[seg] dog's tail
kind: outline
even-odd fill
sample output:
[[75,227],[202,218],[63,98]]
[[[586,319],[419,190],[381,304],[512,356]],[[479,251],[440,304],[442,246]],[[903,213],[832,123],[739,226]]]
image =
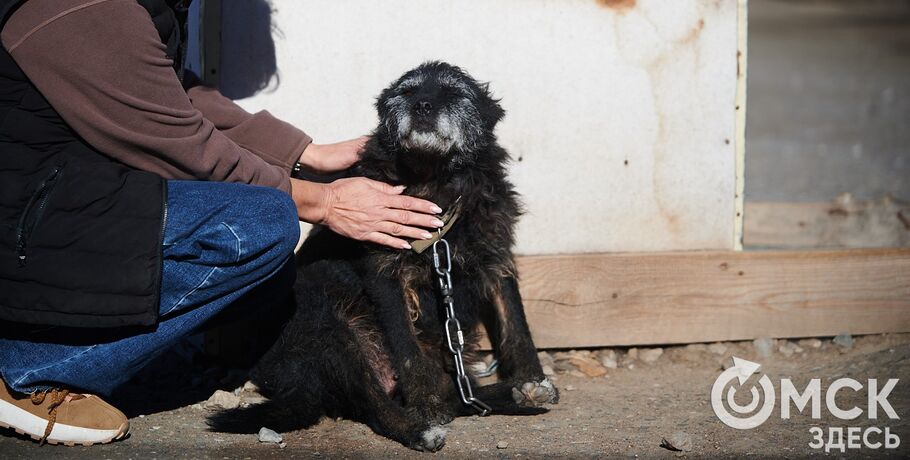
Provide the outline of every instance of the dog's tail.
[[243,408],[226,410],[213,414],[206,419],[211,431],[231,433],[257,433],[263,426],[278,432],[286,432],[308,427],[314,425],[319,419],[321,415],[309,407],[289,401],[268,400],[262,403]]
[[[490,385],[474,388],[474,396],[492,409],[492,414],[497,415],[512,415],[516,416],[537,415],[549,412],[549,408],[517,403],[513,395],[513,390],[514,386],[512,382],[499,382]],[[477,410],[470,406],[462,405],[462,415],[472,415],[477,413]]]

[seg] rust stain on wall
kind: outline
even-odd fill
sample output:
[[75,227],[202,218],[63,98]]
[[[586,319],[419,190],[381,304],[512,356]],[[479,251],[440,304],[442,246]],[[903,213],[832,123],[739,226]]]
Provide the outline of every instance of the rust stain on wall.
[[636,6],[636,0],[595,0],[597,4],[605,7],[613,9],[620,12],[623,12]]
[[688,44],[693,42],[697,39],[704,28],[705,24],[704,19],[700,19],[696,24],[691,30],[688,35],[679,42],[683,44]]
[[737,50],[736,57],[737,74],[737,78],[741,78],[742,76],[741,66],[742,56],[743,54],[741,50]]

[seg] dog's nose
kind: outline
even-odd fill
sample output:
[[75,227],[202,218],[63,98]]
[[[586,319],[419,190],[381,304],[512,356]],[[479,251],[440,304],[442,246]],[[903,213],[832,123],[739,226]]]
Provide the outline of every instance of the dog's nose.
[[432,104],[427,101],[420,101],[414,105],[415,111],[420,115],[430,115],[432,108]]

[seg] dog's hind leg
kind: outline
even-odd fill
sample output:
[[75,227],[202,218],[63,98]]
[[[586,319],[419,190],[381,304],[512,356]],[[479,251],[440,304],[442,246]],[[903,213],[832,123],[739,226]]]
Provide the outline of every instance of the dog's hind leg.
[[264,426],[279,432],[287,432],[311,426],[318,422],[322,414],[318,405],[313,405],[295,391],[275,398],[262,403],[243,408],[232,409],[214,413],[207,418],[207,423],[212,431],[232,433],[255,433]]
[[399,282],[374,273],[366,281],[366,291],[375,308],[375,314],[389,351],[390,359],[398,377],[398,385],[401,392],[406,410],[414,417],[424,420],[429,423],[442,425],[451,421],[456,413],[453,406],[446,398],[454,389],[453,381],[439,362],[426,355],[420,345],[407,308],[403,301],[404,292]]
[[491,297],[496,316],[494,325],[488,327],[495,352],[500,362],[499,372],[502,379],[513,384],[515,402],[523,405],[534,406],[547,403],[558,403],[559,392],[549,379],[544,376],[525,316],[523,304],[518,287],[517,278],[508,275],[495,284]]
[[[367,343],[376,335],[363,333],[364,327],[355,325],[347,318],[334,318],[324,322],[318,331],[306,331],[315,335],[301,343],[289,339],[291,346],[286,342],[271,351],[255,372],[257,381],[265,383],[272,389],[269,401],[246,408],[220,412],[209,417],[208,423],[214,431],[245,433],[252,433],[264,426],[282,432],[308,427],[316,423],[324,413],[333,416],[339,415],[365,423],[375,432],[416,450],[433,452],[442,448],[445,443],[446,431],[440,427],[409,416],[401,406],[388,395],[386,386],[378,380],[371,352],[378,344]],[[302,331],[289,327],[285,332],[293,334]]]
[[321,363],[315,345],[317,337],[326,337],[318,342],[328,347],[340,346],[336,343],[332,343],[333,337],[325,323],[301,322],[299,317],[295,316],[274,345],[263,357],[251,373],[251,379],[269,399],[261,404],[216,413],[208,418],[208,423],[213,431],[240,433],[256,433],[262,426],[281,432],[286,432],[308,427],[317,423],[323,414],[323,397],[326,390]]
[[399,403],[389,396],[395,384],[381,334],[366,320],[349,317],[341,317],[331,340],[337,345],[323,351],[321,365],[328,390],[325,406],[341,409],[339,414],[366,424],[376,433],[399,442],[413,449],[434,452],[442,448],[445,442],[446,431],[435,423],[410,416]]
[[433,452],[437,451],[444,446],[446,438],[446,430],[441,426],[410,416],[400,404],[388,396],[376,381],[372,380],[368,382],[338,382],[345,388],[338,388],[348,395],[349,400],[345,403],[354,410],[349,416],[368,425],[376,433],[396,441],[415,450]]

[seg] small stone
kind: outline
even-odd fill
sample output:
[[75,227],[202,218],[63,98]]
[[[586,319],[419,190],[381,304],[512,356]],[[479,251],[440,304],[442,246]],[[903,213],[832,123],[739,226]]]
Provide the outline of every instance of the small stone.
[[258,433],[258,438],[259,442],[268,443],[281,443],[283,440],[282,436],[273,430],[266,427],[262,427]]
[[555,372],[551,365],[543,365],[542,368],[543,374],[546,376],[551,376],[555,375]]
[[575,368],[568,359],[563,360],[556,360],[552,366],[555,372],[560,373],[567,373],[574,372]]
[[282,441],[283,442],[279,442],[278,445],[280,449],[284,449],[287,445],[287,443]]
[[773,351],[773,347],[774,343],[772,339],[766,337],[758,338],[753,341],[753,345],[756,351],[759,356],[765,358],[770,357]]
[[235,395],[231,392],[220,390],[216,390],[213,394],[203,405],[206,409],[231,409],[239,407],[241,400],[239,396]]
[[798,341],[799,345],[806,348],[817,349],[822,346],[822,341],[816,338],[810,338],[808,339],[803,339]]
[[589,357],[591,355],[591,351],[589,350],[573,350],[575,349],[569,351],[570,355],[575,356]]
[[717,342],[711,344],[707,346],[707,350],[714,354],[720,355],[724,355],[727,351],[728,347],[722,343]]
[[843,348],[844,349],[848,350],[852,348],[854,344],[854,340],[852,336],[848,333],[842,333],[833,338],[833,343]]
[[617,352],[612,349],[604,349],[599,352],[599,355],[601,359],[610,358],[615,359],[613,360],[617,359]]
[[161,426],[153,426],[152,425],[151,430],[155,430],[156,431],[161,429]]
[[575,389],[577,388],[572,385],[566,385],[564,388],[565,391],[572,391],[577,390]]
[[570,363],[577,367],[581,372],[590,377],[599,377],[604,375],[607,373],[607,369],[596,360],[588,356],[583,356],[579,355],[570,359]]
[[638,359],[639,354],[639,350],[636,348],[630,348],[627,352],[627,357],[630,359],[634,359],[632,360]]
[[496,448],[499,449],[506,449],[509,447],[509,443],[505,441],[500,441],[496,444]]
[[788,357],[792,356],[795,353],[801,353],[805,351],[800,347],[794,343],[786,340],[783,340],[778,348],[778,351],[785,356]]
[[243,391],[250,392],[258,392],[259,390],[258,386],[253,383],[254,382],[248,381],[244,383],[242,387]]
[[608,357],[602,357],[601,360],[601,364],[605,367],[609,369],[617,369],[618,367],[618,363],[615,356],[609,357],[611,356],[606,356]]
[[656,362],[663,353],[663,348],[646,348],[640,350],[638,354],[640,360],[646,363],[652,363]]
[[583,373],[577,370],[573,370],[569,372],[569,375],[576,377],[585,377],[587,376]]
[[690,352],[701,352],[706,351],[710,348],[704,344],[698,343],[694,344],[692,344],[686,345],[685,349]]
[[668,438],[662,438],[660,446],[669,450],[687,452],[691,451],[693,446],[691,437],[688,433],[681,432],[676,432]]
[[552,354],[553,362],[552,367],[558,372],[567,372],[573,368],[569,362],[569,361],[573,356],[568,353],[564,352],[557,352]]
[[554,365],[555,361],[552,355],[544,351],[540,351],[542,352],[538,352],[538,358],[541,366],[548,366],[552,367]]

